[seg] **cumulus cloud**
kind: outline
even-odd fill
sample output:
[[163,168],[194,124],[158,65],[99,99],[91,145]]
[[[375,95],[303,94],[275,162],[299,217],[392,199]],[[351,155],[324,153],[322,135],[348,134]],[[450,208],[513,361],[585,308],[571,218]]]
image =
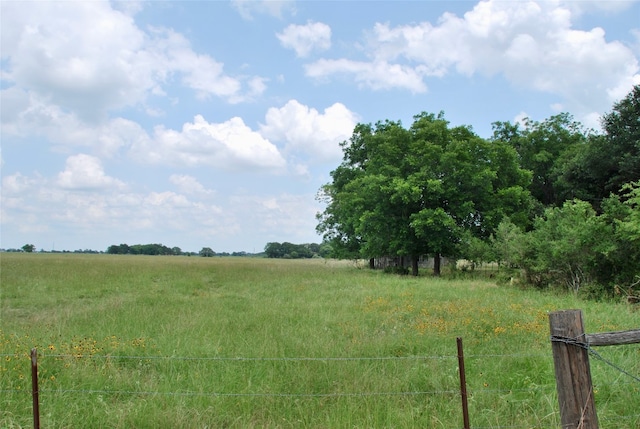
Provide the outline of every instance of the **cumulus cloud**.
[[271,140],[285,142],[287,151],[305,154],[316,161],[332,161],[340,159],[342,153],[339,144],[350,137],[357,122],[357,115],[340,103],[336,103],[325,109],[322,113],[315,109],[304,105],[296,100],[291,100],[280,108],[270,108],[265,115],[265,124],[261,125],[260,132]]
[[426,88],[424,80],[429,77],[441,77],[454,72],[465,75],[482,74],[488,76],[502,74],[514,85],[558,95],[576,115],[587,115],[594,111],[602,111],[627,93],[633,84],[640,82],[640,68],[637,59],[630,48],[617,41],[608,42],[603,28],[596,27],[587,31],[574,29],[572,10],[563,3],[526,1],[510,2],[488,0],[479,2],[474,8],[460,17],[450,13],[443,14],[436,24],[425,22],[394,27],[387,23],[377,23],[368,35],[366,49],[369,61],[356,61],[345,59],[321,59],[306,66],[306,75],[319,79],[327,79],[334,75],[350,75],[361,86],[377,90],[395,88],[407,89],[414,92],[423,92]]
[[184,36],[170,29],[158,28],[140,29],[130,14],[113,8],[110,2],[102,1],[85,2],[41,2],[35,7],[29,2],[1,2],[3,23],[1,31],[4,81],[66,111],[73,111],[83,119],[95,122],[105,118],[109,111],[143,103],[149,96],[165,96],[165,85],[177,78],[183,85],[194,90],[200,98],[218,97],[233,103],[244,101],[264,91],[264,86],[256,85],[256,76],[234,77],[225,73],[223,64],[208,55],[195,52]]
[[101,162],[98,158],[84,154],[79,154],[67,158],[65,170],[58,174],[57,185],[65,189],[78,190],[94,190],[112,188],[121,189],[125,189],[125,184],[119,180],[106,175]]
[[328,50],[331,46],[331,28],[327,25],[323,23],[310,21],[305,25],[298,25],[292,24],[286,27],[282,32],[276,34],[283,47],[293,49],[298,57],[307,57],[313,51],[323,51]]
[[275,145],[245,125],[241,118],[235,117],[221,123],[209,123],[200,115],[196,115],[193,122],[185,123],[181,130],[168,129],[163,126],[156,127],[152,136],[148,139],[138,141],[131,147],[131,154],[140,161],[162,164],[187,166],[191,167],[200,166],[210,166],[229,171],[237,170],[243,168],[250,168],[268,170],[275,170],[283,168],[286,162]]

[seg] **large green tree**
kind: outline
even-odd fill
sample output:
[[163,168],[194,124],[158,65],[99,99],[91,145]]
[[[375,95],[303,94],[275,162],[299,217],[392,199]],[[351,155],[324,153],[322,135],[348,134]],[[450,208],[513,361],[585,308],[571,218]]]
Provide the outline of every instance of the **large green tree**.
[[[480,138],[467,127],[450,128],[442,113],[438,115],[423,113],[416,116],[411,127],[405,130],[400,122],[386,121],[370,125],[358,124],[350,140],[342,143],[344,160],[331,174],[332,182],[322,187],[320,194],[327,206],[319,218],[318,229],[333,246],[337,254],[369,258],[381,256],[398,256],[411,258],[412,273],[417,276],[419,256],[433,254],[438,262],[440,255],[456,256],[464,239],[470,236],[487,239],[505,214],[517,219],[526,219],[530,198],[527,188],[531,175],[519,167],[515,150],[501,141],[490,142]],[[439,275],[439,264],[435,263],[434,272]]]
[[508,143],[516,149],[521,167],[531,171],[533,175],[529,190],[542,207],[553,206],[561,206],[567,196],[560,191],[559,178],[563,173],[566,164],[585,143],[587,139],[587,133],[579,122],[575,121],[572,116],[567,113],[562,113],[551,117],[541,122],[525,119],[523,125],[506,122],[497,122],[493,124],[494,132],[493,141],[502,141]]
[[565,194],[573,198],[579,198],[592,203],[596,209],[601,210],[600,203],[612,193],[620,195],[625,184],[640,180],[640,85],[636,85],[624,99],[614,104],[612,111],[604,115],[601,120],[603,130],[602,134],[592,135],[588,140],[567,163],[561,173],[561,183]]

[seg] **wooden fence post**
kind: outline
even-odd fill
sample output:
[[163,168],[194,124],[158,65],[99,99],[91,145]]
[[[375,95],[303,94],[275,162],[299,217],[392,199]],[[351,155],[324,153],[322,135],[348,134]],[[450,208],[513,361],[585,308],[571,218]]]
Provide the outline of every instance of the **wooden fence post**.
[[593,394],[593,389],[589,364],[588,345],[585,334],[582,313],[579,309],[554,312],[549,314],[552,348],[562,429],[598,429],[598,423]]

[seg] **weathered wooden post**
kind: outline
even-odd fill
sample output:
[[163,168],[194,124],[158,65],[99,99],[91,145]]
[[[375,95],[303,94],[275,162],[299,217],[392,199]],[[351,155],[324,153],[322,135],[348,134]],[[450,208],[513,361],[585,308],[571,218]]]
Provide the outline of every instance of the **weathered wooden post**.
[[554,312],[549,314],[552,348],[562,429],[598,429],[598,423],[593,393],[588,351],[588,344],[584,330],[582,313],[579,309]]

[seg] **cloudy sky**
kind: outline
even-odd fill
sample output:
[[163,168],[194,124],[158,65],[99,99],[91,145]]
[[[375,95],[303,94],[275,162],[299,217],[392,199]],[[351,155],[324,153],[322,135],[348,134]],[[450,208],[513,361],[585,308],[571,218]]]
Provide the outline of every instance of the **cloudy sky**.
[[112,244],[160,243],[192,252],[208,246],[217,251],[261,252],[267,242],[319,243],[315,214],[324,208],[315,199],[319,187],[330,180],[329,172],[341,162],[340,142],[349,138],[356,123],[391,119],[409,126],[415,113],[443,111],[452,125],[470,124],[479,135],[489,138],[494,121],[541,120],[565,111],[589,127],[598,127],[598,118],[640,82],[640,3],[631,1],[244,1],[107,2],[99,1],[0,1],[1,33],[1,248],[16,248],[28,243],[45,250],[105,249]]

